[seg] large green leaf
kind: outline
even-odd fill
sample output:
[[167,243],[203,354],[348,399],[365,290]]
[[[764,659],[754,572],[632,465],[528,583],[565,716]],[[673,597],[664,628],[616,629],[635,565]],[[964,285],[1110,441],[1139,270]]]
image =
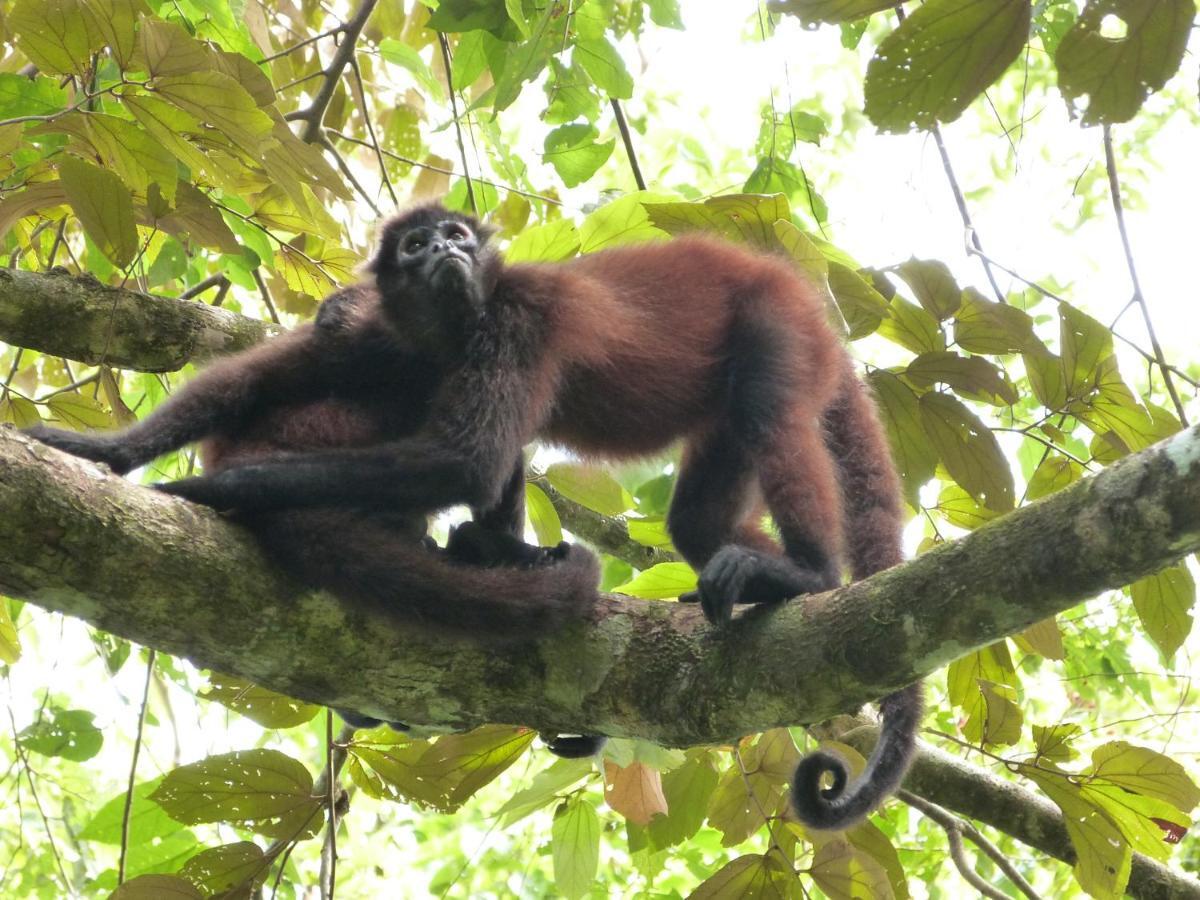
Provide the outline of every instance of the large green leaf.
[[569,499],[604,515],[613,516],[621,514],[634,506],[634,498],[606,471],[598,467],[575,463],[564,462],[551,464],[544,473],[551,485]]
[[143,22],[139,31],[136,49],[133,55],[133,64],[156,77],[185,74],[210,69],[214,64],[214,57],[207,45],[193,37],[178,23],[149,18]]
[[620,99],[628,99],[633,94],[633,80],[615,46],[605,36],[601,38],[577,41],[574,51],[575,58],[599,88],[613,98]]
[[523,262],[554,262],[569,258],[576,254],[580,245],[580,235],[571,220],[561,219],[524,229],[507,247],[504,254],[506,261],[510,263]]
[[539,773],[524,787],[511,796],[496,813],[501,828],[506,828],[533,812],[554,802],[564,791],[595,771],[591,759],[558,759],[551,766]]
[[308,771],[302,763],[276,750],[256,749],[212,756],[170,771],[150,796],[173,818],[186,824],[225,822],[236,823],[276,839],[289,839],[314,835],[320,828],[320,799],[312,797],[313,781]]
[[1062,39],[1055,54],[1059,88],[1073,113],[1082,115],[1083,125],[1124,122],[1134,117],[1149,94],[1162,88],[1181,63],[1196,10],[1194,0],[1089,0],[1075,25]]
[[1061,351],[1068,394],[1072,397],[1083,397],[1094,387],[1100,378],[1100,364],[1113,356],[1112,332],[1097,320],[1063,301],[1059,306]]
[[669,234],[677,235],[695,231],[711,231],[735,241],[744,242],[767,248],[776,246],[776,222],[791,218],[787,200],[783,195],[730,194],[711,198],[699,203],[676,202],[646,203],[645,207],[653,224]]
[[103,734],[93,723],[94,713],[84,710],[67,710],[52,705],[45,707],[39,720],[22,730],[16,737],[24,749],[44,755],[82,762],[93,758],[100,750],[103,743]]
[[1168,803],[1181,813],[1189,813],[1200,801],[1200,790],[1181,764],[1163,754],[1149,748],[1138,747],[1123,741],[1114,741],[1100,746],[1093,752],[1090,773],[1129,791]]
[[137,26],[142,14],[148,12],[144,0],[85,0],[92,27],[101,37],[103,44],[107,45],[119,66],[123,69],[128,66],[135,50],[137,35]]
[[63,191],[88,235],[108,258],[118,266],[128,265],[137,254],[138,240],[130,190],[115,173],[70,156],[63,156],[58,167]]
[[825,263],[822,255],[822,262],[827,266],[829,288],[845,321],[849,340],[856,340],[876,332],[885,319],[891,316],[888,301],[862,275],[847,266],[832,261]]
[[19,660],[21,653],[21,645],[14,621],[9,611],[9,601],[0,594],[0,662],[11,665]]
[[144,874],[123,883],[109,896],[108,900],[202,900],[205,896],[191,882],[174,875],[151,874]]
[[315,704],[305,703],[265,689],[243,679],[215,673],[210,674],[208,684],[201,690],[200,697],[215,701],[246,716],[266,728],[286,728],[298,726],[311,720],[322,709]]
[[955,398],[942,394],[931,393],[920,397],[920,412],[925,431],[941,460],[955,481],[986,507],[999,512],[1011,510],[1014,504],[1013,478],[1007,460],[990,430],[964,405]]
[[921,307],[911,303],[897,295],[891,298],[888,308],[889,316],[881,322],[877,330],[880,335],[917,354],[944,351],[946,346],[945,337],[938,324],[937,320]]
[[1018,400],[1018,393],[1002,368],[979,356],[965,357],[953,352],[939,352],[923,353],[911,362],[906,370],[907,377],[919,386],[928,387],[936,383],[946,384],[962,396],[999,406],[1015,404]]
[[599,134],[598,130],[590,124],[579,123],[558,126],[545,137],[543,160],[553,165],[566,187],[574,187],[590,179],[611,155],[615,145],[615,138],[601,143],[596,140]]
[[157,184],[161,194],[169,204],[175,203],[178,162],[161,142],[129,120],[110,115],[89,112],[84,120],[92,143],[105,163],[111,167],[126,185],[139,194],[146,194],[151,184]]
[[1010,305],[989,301],[972,288],[968,288],[963,291],[962,303],[954,318],[955,323],[954,330],[955,339],[961,348],[973,353],[997,354],[1044,349],[1033,330],[1033,322],[1030,316],[1022,310]]
[[187,73],[156,78],[151,84],[153,90],[176,106],[215,128],[230,141],[253,158],[258,158],[262,151],[265,137],[273,128],[272,119],[258,107],[252,96],[239,84],[227,75],[216,71],[196,71]]
[[1028,40],[1031,6],[1028,0],[927,0],[882,41],[868,67],[865,85],[865,113],[883,131],[906,131],[913,127],[926,128],[956,119],[968,105],[1006,70]]
[[43,72],[66,73],[82,73],[89,69],[92,53],[104,46],[105,36],[96,25],[95,18],[87,13],[83,0],[16,0],[7,17],[7,26],[15,37],[18,48]]
[[1171,659],[1191,632],[1194,621],[1191,611],[1196,600],[1196,586],[1187,566],[1177,565],[1140,580],[1130,586],[1134,607],[1147,634],[1167,659]]
[[768,900],[788,898],[792,897],[796,880],[795,875],[785,861],[776,852],[763,855],[754,854],[741,856],[728,863],[702,883],[689,896],[689,900]]
[[254,885],[265,879],[269,869],[268,862],[261,848],[253,842],[241,841],[202,850],[186,862],[179,873],[205,892],[206,896],[218,895],[244,884]]
[[685,562],[666,562],[657,564],[641,572],[629,582],[612,588],[614,592],[645,599],[663,599],[677,597],[696,588],[697,580],[695,571]]
[[597,814],[584,795],[576,794],[556,809],[552,827],[551,849],[554,867],[555,885],[559,893],[570,900],[584,896],[593,888],[599,860],[600,824]]
[[914,258],[902,263],[898,269],[900,276],[909,286],[923,308],[940,321],[952,317],[961,305],[963,297],[962,293],[945,263],[937,260],[919,260]]
[[874,392],[895,462],[901,477],[905,498],[914,509],[919,508],[919,493],[921,488],[934,474],[937,463],[937,454],[925,433],[922,423],[918,398],[911,388],[893,373],[880,369],[871,373],[869,381]]

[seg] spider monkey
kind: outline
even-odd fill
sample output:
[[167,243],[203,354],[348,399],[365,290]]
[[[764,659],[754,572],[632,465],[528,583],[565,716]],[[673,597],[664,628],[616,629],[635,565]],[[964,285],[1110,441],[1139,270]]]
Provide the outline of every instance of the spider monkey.
[[[105,463],[120,475],[169,451],[199,440],[205,472],[216,473],[303,454],[385,445],[418,430],[428,416],[441,376],[422,349],[370,311],[380,304],[369,284],[339,290],[324,301],[314,322],[207,368],[140,423],[120,433],[83,434],[40,426],[26,433],[60,450]],[[389,615],[418,624],[435,634],[458,633],[505,642],[550,633],[569,620],[583,615],[594,601],[599,577],[595,557],[582,547],[539,548],[524,543],[524,476],[519,451],[503,489],[488,508],[474,508],[475,521],[454,528],[444,553],[426,535],[426,513],[394,506],[386,495],[337,498],[318,506],[253,509],[252,505],[232,504],[238,520],[252,530],[278,565],[301,580]],[[590,756],[604,739],[582,736],[548,740],[547,747],[560,756]],[[353,727],[373,727],[381,720],[339,708],[338,713]],[[330,477],[334,474],[305,469],[304,477]]]
[[[410,438],[255,459],[212,474],[161,485],[162,490],[208,505],[260,515],[274,509],[387,501],[388,508],[425,512],[464,502],[484,511],[500,503],[519,449],[533,437],[565,446],[585,456],[632,457],[655,453],[682,439],[685,448],[667,522],[676,548],[701,573],[695,598],[710,621],[721,627],[730,621],[735,603],[771,604],[838,586],[844,557],[856,579],[900,563],[902,515],[898,480],[872,400],[827,321],[823,302],[788,263],[705,235],[610,249],[561,263],[504,265],[478,221],[435,204],[414,208],[386,222],[369,269],[378,290],[347,299],[370,322],[384,321],[438,365],[441,379],[423,428]],[[839,830],[862,819],[898,787],[911,761],[923,705],[919,682],[881,699],[882,734],[864,773],[851,785],[844,761],[824,751],[811,754],[799,763],[791,798],[798,818],[810,827]],[[779,531],[778,545],[759,526],[764,503]]]

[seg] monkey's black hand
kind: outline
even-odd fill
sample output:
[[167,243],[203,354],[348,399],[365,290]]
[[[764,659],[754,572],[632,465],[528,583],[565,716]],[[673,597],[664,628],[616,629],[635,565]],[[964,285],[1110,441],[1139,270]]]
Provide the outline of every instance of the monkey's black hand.
[[784,558],[771,556],[733,544],[723,546],[706,564],[699,577],[697,591],[679,598],[681,602],[699,602],[706,617],[714,625],[723,626],[731,622],[734,604],[776,604],[799,594],[823,592],[836,586],[836,579],[830,574],[813,571]]
[[454,562],[484,567],[509,566],[532,568],[557,563],[566,558],[571,546],[564,541],[552,548],[530,545],[504,532],[489,529],[474,522],[465,522],[452,529],[447,542],[446,552]]
[[[386,721],[347,709],[333,708],[334,712],[340,716],[345,723],[356,729],[368,729],[377,727]],[[385,722],[394,730],[403,732],[409,730],[408,726],[403,723],[389,721]]]
[[44,425],[38,425],[24,430],[24,434],[54,448],[75,456],[106,464],[117,474],[124,474],[133,468],[133,463],[121,445],[108,436],[82,433],[49,427]]
[[592,735],[558,735],[545,741],[547,749],[553,754],[561,758],[570,759],[586,758],[595,755],[606,743],[607,737]]

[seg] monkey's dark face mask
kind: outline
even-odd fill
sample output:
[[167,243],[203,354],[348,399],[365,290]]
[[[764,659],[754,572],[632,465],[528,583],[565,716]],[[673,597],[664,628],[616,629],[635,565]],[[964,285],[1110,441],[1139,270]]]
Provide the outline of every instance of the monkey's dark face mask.
[[394,220],[385,228],[377,254],[367,268],[375,274],[386,313],[403,331],[435,353],[458,349],[471,326],[479,322],[486,312],[485,303],[490,290],[489,277],[494,267],[494,252],[489,244],[490,230],[475,221],[438,208],[423,208]]

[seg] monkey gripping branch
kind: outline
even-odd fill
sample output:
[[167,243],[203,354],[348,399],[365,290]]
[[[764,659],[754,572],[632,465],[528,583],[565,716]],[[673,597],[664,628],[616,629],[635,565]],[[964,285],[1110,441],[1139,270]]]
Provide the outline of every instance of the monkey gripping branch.
[[519,723],[547,730],[641,737],[671,746],[720,741],[778,726],[817,721],[882,696],[963,656],[1094,595],[1144,577],[1200,547],[1200,426],[1194,426],[1048,498],[1015,511],[967,536],[865,581],[771,611],[756,611],[719,637],[692,606],[620,598],[605,598],[592,620],[518,654],[491,652],[468,642],[430,639],[346,610],[334,598],[304,590],[267,564],[250,537],[212,512],[134,485],[88,462],[63,455],[4,427],[0,436],[0,590],[50,610],[71,614],[105,630],[295,697],[440,729],[461,729],[487,722]]

